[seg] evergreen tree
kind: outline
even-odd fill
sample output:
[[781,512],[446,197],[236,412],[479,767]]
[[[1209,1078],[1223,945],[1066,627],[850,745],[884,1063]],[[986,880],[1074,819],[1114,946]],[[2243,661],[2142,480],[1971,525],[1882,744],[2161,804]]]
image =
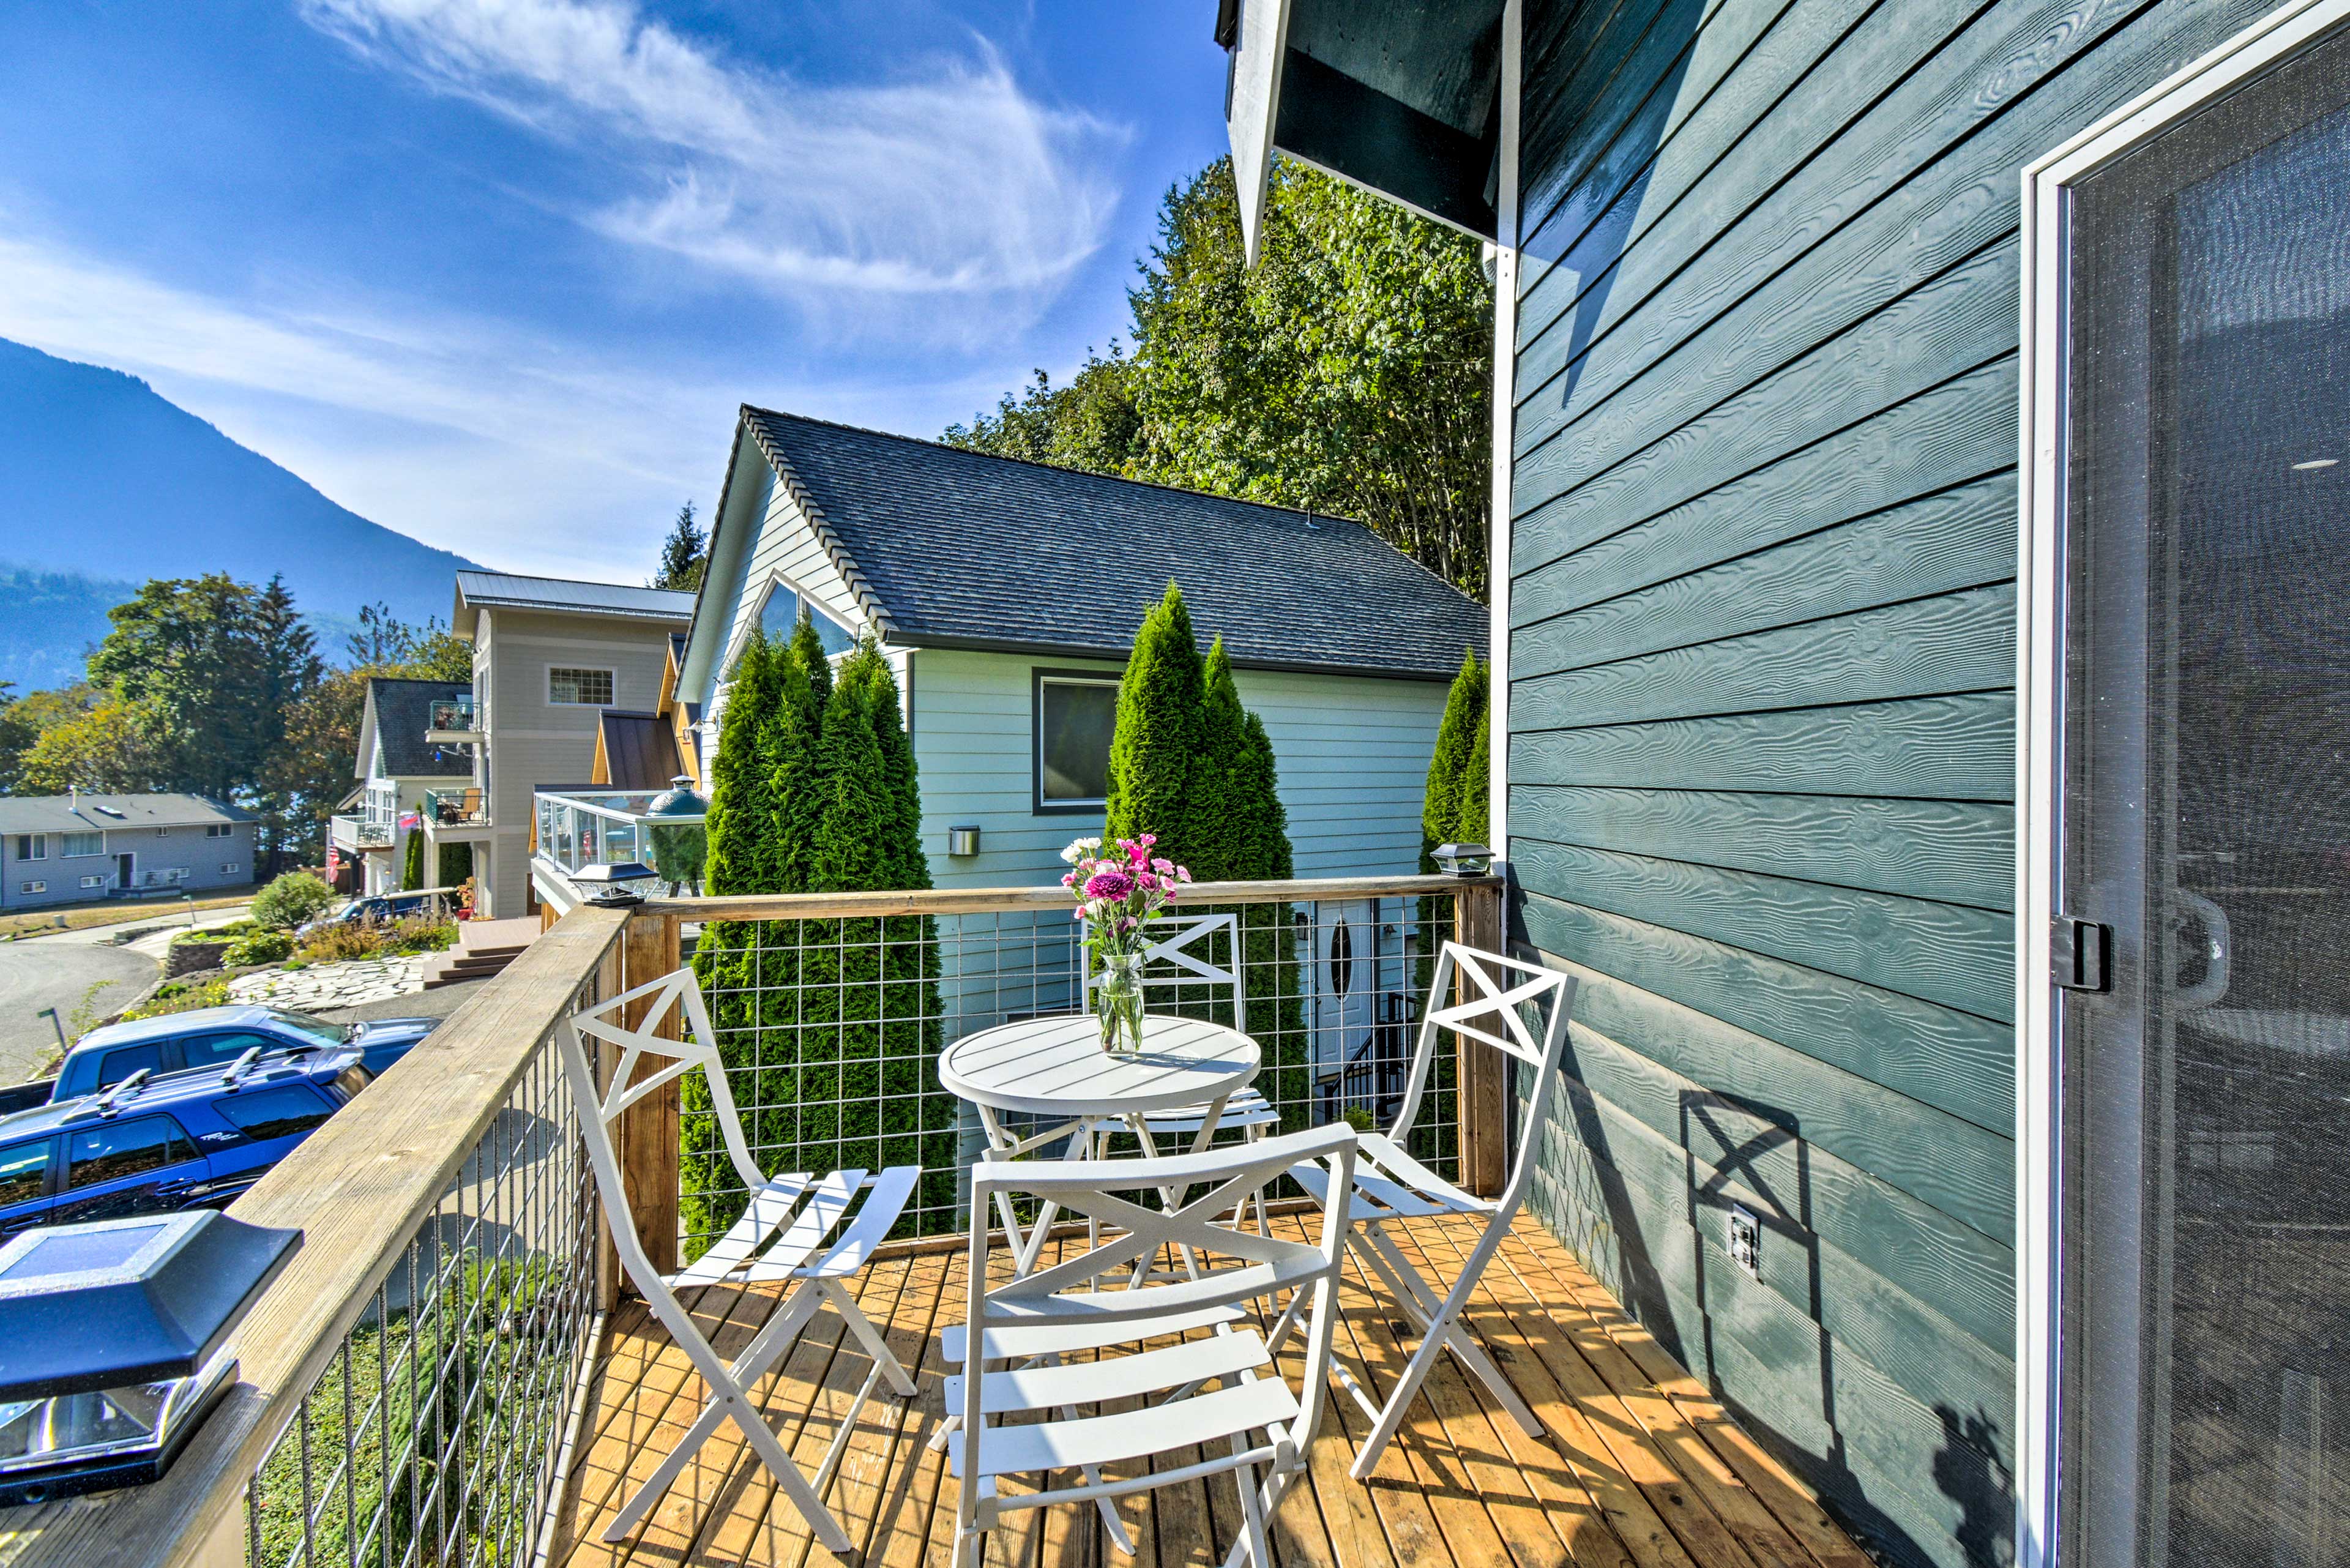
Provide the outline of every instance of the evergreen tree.
[[[935,919],[929,916],[806,922],[802,944],[807,955],[804,1065],[795,1097],[803,1110],[802,1139],[833,1152],[839,1163],[874,1168],[918,1162],[927,1170],[920,1207],[953,1211],[955,1107],[929,1066],[943,1042]],[[845,659],[823,713],[817,824],[811,867],[815,888],[823,891],[918,889],[932,886],[920,842],[918,782],[894,674],[869,638]]]
[[1205,671],[1189,615],[1178,586],[1171,581],[1161,601],[1144,615],[1120,688],[1110,753],[1106,819],[1110,837],[1135,838],[1147,832],[1158,836],[1157,853],[1191,867],[1196,877],[1209,879],[1197,860],[1201,846],[1187,841],[1193,824],[1189,804],[1201,752],[1200,731],[1205,701]]
[[421,826],[408,832],[403,849],[400,890],[414,890],[423,888],[423,855],[425,836]]
[[1440,724],[1423,796],[1421,873],[1434,874],[1433,848],[1448,842],[1481,842],[1486,826],[1489,766],[1486,745],[1486,719],[1490,670],[1471,649],[1465,651],[1462,665],[1451,685]]
[[437,858],[435,885],[443,888],[458,888],[473,876],[472,845],[463,841],[440,844]]
[[650,586],[658,588],[691,591],[699,589],[706,566],[707,535],[696,521],[695,507],[690,499],[683,504],[663,545],[659,568]]
[[[1490,668],[1470,649],[1451,685],[1432,753],[1423,801],[1421,873],[1435,874],[1434,848],[1445,843],[1482,842],[1487,830],[1488,767],[1487,732]],[[1427,897],[1418,900],[1420,957],[1415,965],[1417,988],[1424,994],[1433,979],[1435,946],[1449,932],[1442,923],[1451,901]],[[1439,1053],[1428,1092],[1440,1097],[1451,1093],[1454,1069],[1452,1053]],[[1438,1119],[1433,1151],[1440,1159],[1451,1158],[1452,1124]]]
[[[773,812],[770,769],[762,763],[762,740],[769,731],[780,685],[780,654],[754,627],[733,672],[723,708],[718,746],[712,759],[710,798],[705,818],[708,849],[705,877],[711,893],[724,895],[771,892]],[[692,959],[698,981],[707,999],[719,1052],[730,1069],[755,1066],[760,1057],[760,924],[737,921],[707,921]],[[697,1253],[723,1231],[743,1204],[702,1075],[688,1075],[681,1087],[681,1210],[690,1251]],[[753,1084],[732,1085],[738,1105],[752,1101]],[[745,1109],[746,1124],[757,1112],[753,1105]]]

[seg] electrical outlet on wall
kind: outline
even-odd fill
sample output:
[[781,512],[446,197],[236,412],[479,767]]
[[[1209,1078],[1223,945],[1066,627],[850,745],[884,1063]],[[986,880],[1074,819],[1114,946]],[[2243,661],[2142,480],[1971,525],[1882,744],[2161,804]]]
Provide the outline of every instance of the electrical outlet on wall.
[[1729,1212],[1728,1233],[1728,1251],[1732,1262],[1751,1276],[1759,1278],[1759,1256],[1761,1228],[1755,1215],[1742,1207],[1732,1206]]

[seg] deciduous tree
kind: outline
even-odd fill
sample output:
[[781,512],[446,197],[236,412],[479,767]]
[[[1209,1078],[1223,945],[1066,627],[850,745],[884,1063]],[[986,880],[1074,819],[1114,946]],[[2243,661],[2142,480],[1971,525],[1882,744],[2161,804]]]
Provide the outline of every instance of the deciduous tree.
[[1465,591],[1482,597],[1490,473],[1492,296],[1475,242],[1299,164],[1277,164],[1269,191],[1263,254],[1255,268],[1244,266],[1230,162],[1222,159],[1166,193],[1159,213],[1160,236],[1130,293],[1132,355],[1091,356],[1070,383],[1056,387],[1045,374],[944,439],[976,450],[1355,517]]

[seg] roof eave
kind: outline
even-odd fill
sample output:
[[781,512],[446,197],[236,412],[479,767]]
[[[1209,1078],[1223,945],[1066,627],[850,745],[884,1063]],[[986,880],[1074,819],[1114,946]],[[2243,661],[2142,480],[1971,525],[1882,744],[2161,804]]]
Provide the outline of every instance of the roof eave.
[[[891,636],[893,645],[905,648],[1012,654],[1031,657],[1098,659],[1122,664],[1130,657],[1130,645],[1102,645],[973,637],[900,629]],[[1238,670],[1373,679],[1450,682],[1458,673],[1458,664],[1437,668],[1383,666],[1248,656],[1232,651],[1227,644],[1232,665]]]

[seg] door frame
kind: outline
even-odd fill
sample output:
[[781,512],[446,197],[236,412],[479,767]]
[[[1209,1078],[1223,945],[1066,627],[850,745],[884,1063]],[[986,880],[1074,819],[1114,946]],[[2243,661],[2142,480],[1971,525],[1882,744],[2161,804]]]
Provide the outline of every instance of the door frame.
[[2203,103],[2323,41],[2350,19],[2350,0],[2293,0],[2027,166],[2022,176],[2018,649],[2016,939],[2017,1099],[2016,1548],[2019,1568],[2058,1568],[2060,1541],[2058,1451],[2063,1368],[2059,1341],[2062,1242],[2057,1138],[2061,1127],[2061,1006],[2052,965],[2052,920],[2062,906],[2064,603],[2071,206],[2073,187],[2150,140]]

